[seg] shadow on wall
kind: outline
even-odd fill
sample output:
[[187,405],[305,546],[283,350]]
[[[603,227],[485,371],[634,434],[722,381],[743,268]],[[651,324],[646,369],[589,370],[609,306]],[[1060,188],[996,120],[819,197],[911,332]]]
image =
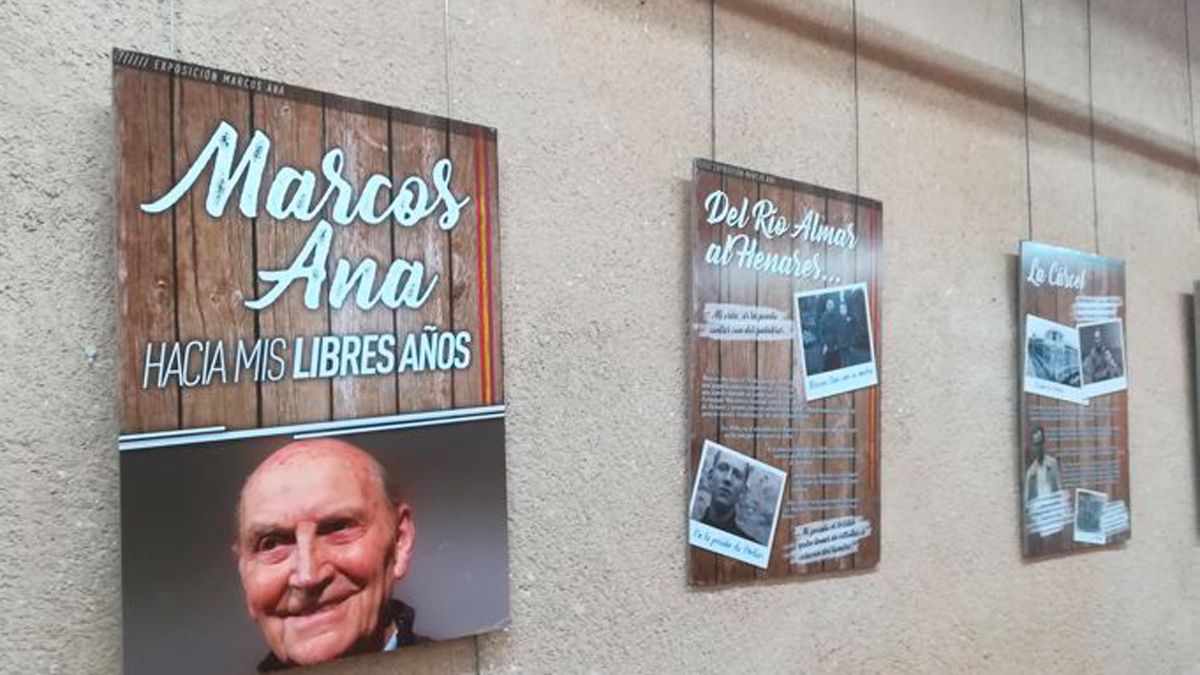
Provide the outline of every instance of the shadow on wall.
[[[1189,393],[1189,405],[1191,410],[1192,436],[1194,443],[1192,454],[1193,470],[1195,478],[1194,482],[1200,491],[1200,403],[1197,378],[1193,376]],[[1200,327],[1197,323],[1200,319],[1200,280],[1195,283],[1193,296],[1183,295],[1180,300],[1183,307],[1183,314],[1187,328],[1185,335],[1186,344],[1196,346]],[[1200,377],[1200,364],[1197,360],[1196,349],[1188,349],[1188,357],[1192,372]],[[1197,499],[1197,536],[1200,540],[1200,499]]]
[[[1197,162],[1190,139],[1174,138],[1137,123],[1100,111],[1093,115],[1089,101],[1078,101],[1034,84],[1027,89],[1022,75],[987,65],[900,32],[885,24],[860,16],[853,22],[845,20],[835,23],[825,18],[837,15],[841,11],[825,2],[807,2],[808,10],[784,8],[766,0],[723,0],[718,3],[721,10],[735,13],[804,41],[847,52],[901,74],[915,77],[997,107],[1028,115],[1032,118],[1080,136],[1094,136],[1095,141],[1116,147],[1172,169],[1197,173]],[[694,5],[708,11],[714,0],[693,0]],[[1156,28],[1145,24],[1138,26],[1150,34]],[[651,17],[670,18],[662,13],[648,13]],[[611,4],[603,3],[603,9],[612,11]],[[746,43],[745,48],[754,49],[754,43]],[[1124,15],[1113,20],[1127,21]]]
[[[1015,446],[1019,450],[1014,454],[1013,473],[1011,485],[1022,487],[1025,473],[1024,440],[1021,417],[1018,413],[1014,420],[1013,429]],[[1009,291],[1009,300],[1013,308],[1018,305],[1018,286],[1020,282],[1020,258],[1018,254],[1007,254],[1005,286]],[[1015,493],[1015,516],[1012,520],[1014,536],[1013,540],[1019,542],[1024,535],[1023,521],[1025,511],[1022,490],[1018,487]],[[1023,374],[1023,348],[1012,349],[1012,363],[1010,372]],[[1018,319],[1013,327],[1011,343],[1019,346],[1023,341],[1020,333],[1023,321]],[[1015,401],[1019,402],[1024,394],[1023,375],[1012,379],[1015,386]]]

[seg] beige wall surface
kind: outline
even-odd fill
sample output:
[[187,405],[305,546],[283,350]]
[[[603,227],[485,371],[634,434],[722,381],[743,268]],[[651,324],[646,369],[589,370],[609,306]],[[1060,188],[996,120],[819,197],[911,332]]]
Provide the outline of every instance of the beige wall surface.
[[[0,673],[107,673],[121,670],[120,558],[115,400],[116,329],[110,48],[121,46],[494,126],[499,128],[513,616],[511,628],[479,638],[328,666],[327,673],[454,672],[1048,672],[1175,673],[1200,668],[1200,566],[1189,296],[1200,269],[1194,117],[1200,64],[1200,0],[545,0],[44,2],[0,0],[0,621]],[[689,590],[685,574],[685,348],[689,266],[685,188],[694,156],[714,158],[883,200],[883,560],[875,571],[845,577],[708,591]],[[1133,539],[1122,549],[1025,564],[1018,543],[1015,251],[1029,237],[1127,259]]]

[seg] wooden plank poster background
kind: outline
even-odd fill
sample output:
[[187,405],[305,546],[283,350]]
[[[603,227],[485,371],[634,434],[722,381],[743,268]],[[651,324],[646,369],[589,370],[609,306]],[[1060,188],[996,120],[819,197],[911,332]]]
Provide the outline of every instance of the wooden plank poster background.
[[[700,467],[704,441],[710,440],[788,472],[769,562],[766,570],[695,546],[689,546],[691,584],[712,585],[810,575],[873,567],[879,559],[879,421],[880,409],[878,385],[806,403],[799,350],[804,348],[798,330],[791,340],[719,340],[704,336],[705,307],[712,303],[733,303],[777,310],[794,323],[794,293],[861,282],[866,283],[875,361],[878,368],[881,340],[878,266],[881,244],[882,204],[861,197],[699,159],[695,163],[692,205],[692,266],[689,499]],[[759,252],[809,259],[818,254],[824,273],[818,278],[800,278],[706,263],[706,253],[712,245],[722,246],[731,229],[708,223],[704,199],[715,190],[724,190],[732,204],[770,199],[789,223],[800,223],[810,209],[835,228],[853,223],[858,244],[850,249],[788,236],[759,236],[752,224],[736,231],[756,240]],[[797,525],[855,515],[870,522],[871,534],[859,542],[856,554],[808,564],[792,564],[790,557]],[[752,400],[734,413],[706,409],[706,384],[737,381],[754,382]],[[786,386],[782,405],[777,397]]]
[[[1130,508],[1128,421],[1128,392],[1124,390],[1093,397],[1087,406],[1026,392],[1021,384],[1020,406],[1021,436],[1020,463],[1021,537],[1024,556],[1034,558],[1120,545],[1132,535],[1130,530],[1111,535],[1105,545],[1075,542],[1073,520],[1060,532],[1043,537],[1030,531],[1024,512],[1025,473],[1036,455],[1031,434],[1038,425],[1044,429],[1046,455],[1058,458],[1063,490],[1068,492],[1072,517],[1074,513],[1074,491],[1078,488],[1103,492],[1112,500],[1121,500]],[[1018,280],[1018,318],[1021,361],[1018,382],[1023,382],[1028,357],[1026,341],[1026,316],[1033,315],[1070,327],[1076,327],[1075,303],[1079,297],[1117,298],[1115,317],[1125,319],[1125,268],[1122,260],[1024,240],[1020,248],[1020,276]],[[1073,273],[1083,272],[1083,289],[1064,288],[1048,282],[1036,286],[1029,279],[1035,259],[1041,269],[1049,271],[1056,265]],[[1128,373],[1128,340],[1124,343],[1123,366]]]
[[[121,432],[127,434],[220,425],[232,430],[502,403],[496,130],[120,50],[114,52],[114,87],[118,154],[117,187],[120,336]],[[275,221],[260,207],[258,218],[244,218],[233,197],[221,218],[211,219],[204,209],[209,171],[176,206],[159,214],[146,214],[139,206],[165,194],[189,168],[222,119],[237,129],[240,158],[254,129],[264,130],[273,140],[258,202],[263,205],[274,171],[285,165],[319,172],[323,155],[335,146],[346,153],[343,174],[358,191],[369,174],[384,174],[396,186],[413,174],[429,181],[432,165],[444,156],[453,160],[453,192],[471,199],[450,233],[436,227],[437,213],[408,229],[388,219],[377,225],[336,226],[329,258],[329,279],[337,258],[378,261],[377,284],[394,258],[421,260],[428,278],[440,277],[430,299],[419,309],[377,307],[363,312],[351,302],[331,310],[323,295],[319,311],[305,309],[301,284],[294,284],[278,301],[258,313],[243,306],[245,300],[258,297],[271,286],[258,281],[257,271],[286,269],[308,237],[315,222]],[[471,333],[471,365],[463,370],[301,380],[288,376],[276,382],[239,381],[194,388],[141,388],[146,343],[222,339],[227,350],[235,343],[274,335],[288,339],[325,335],[394,333],[399,351],[406,336],[427,326]],[[379,207],[391,199],[391,191],[379,194]],[[317,198],[326,184],[318,177]]]

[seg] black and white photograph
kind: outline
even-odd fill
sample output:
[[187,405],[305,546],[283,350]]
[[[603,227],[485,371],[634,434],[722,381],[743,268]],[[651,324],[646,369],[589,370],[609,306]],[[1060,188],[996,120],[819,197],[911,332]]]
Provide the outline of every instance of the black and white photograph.
[[1109,497],[1104,493],[1082,489],[1075,489],[1074,541],[1078,542],[1096,544],[1105,544],[1107,539],[1103,529],[1102,518],[1105,506]]
[[860,283],[829,289],[819,289],[795,294],[795,311],[801,342],[800,351],[806,400],[814,400],[875,385],[878,381],[866,283]]
[[768,565],[786,477],[786,472],[714,442],[706,439],[689,506],[689,542],[694,545],[765,569]]
[[1078,330],[1082,357],[1082,393],[1089,398],[1123,390],[1127,388],[1123,331],[1123,322],[1120,318],[1106,321],[1078,325]]
[[1030,393],[1085,405],[1087,398],[1083,392],[1081,384],[1081,359],[1078,333],[1075,328],[1061,324],[1030,314],[1026,319],[1024,361],[1024,390]]
[[1033,454],[1025,470],[1022,489],[1026,521],[1026,532],[1031,536],[1044,537],[1061,532],[1072,520],[1067,494],[1062,488],[1061,472],[1057,458],[1047,453],[1047,435],[1044,426],[1038,425],[1031,432],[1026,457]]

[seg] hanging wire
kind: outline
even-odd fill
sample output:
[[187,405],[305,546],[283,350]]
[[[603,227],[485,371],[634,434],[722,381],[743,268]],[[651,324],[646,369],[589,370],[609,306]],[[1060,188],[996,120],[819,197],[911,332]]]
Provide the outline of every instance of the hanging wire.
[[1033,221],[1032,217],[1031,162],[1029,108],[1028,79],[1028,72],[1027,65],[1028,55],[1026,43],[1026,25],[1024,9],[1024,0],[1020,0],[1020,24],[1022,67],[1023,101],[1024,109],[1026,171],[1027,212],[1029,240],[1034,240]]
[[1095,126],[1092,39],[1091,0],[1086,1],[1087,26],[1088,84],[1089,112],[1089,132],[1092,180],[1093,224],[1095,254],[1100,255],[1100,247],[1098,221],[1098,206],[1095,149]]
[[861,195],[860,174],[860,106],[859,83],[859,63],[857,21],[857,0],[852,0],[852,25],[854,57],[853,62],[854,119],[854,160],[855,182],[855,195]]
[[173,59],[178,59],[178,51],[176,39],[175,12],[175,0],[167,0],[164,7],[166,15],[165,19],[166,39],[169,53]]
[[443,16],[444,30],[444,71],[446,102],[446,116],[449,120],[451,116],[450,62],[450,0],[444,0],[444,12]]
[[716,113],[715,90],[715,23],[716,19],[715,6],[715,0],[711,0],[710,3],[710,159],[716,162],[716,126],[715,121]]
[[1195,103],[1192,81],[1191,53],[1190,40],[1190,21],[1188,8],[1189,0],[1183,0],[1183,4],[1185,35],[1185,57],[1187,80],[1187,88],[1189,101],[1188,118],[1191,135],[1193,160],[1192,165],[1192,172],[1193,190],[1196,203],[1198,226],[1200,226],[1200,184],[1196,184],[1200,177],[1200,167],[1197,163],[1197,140],[1194,111]]

